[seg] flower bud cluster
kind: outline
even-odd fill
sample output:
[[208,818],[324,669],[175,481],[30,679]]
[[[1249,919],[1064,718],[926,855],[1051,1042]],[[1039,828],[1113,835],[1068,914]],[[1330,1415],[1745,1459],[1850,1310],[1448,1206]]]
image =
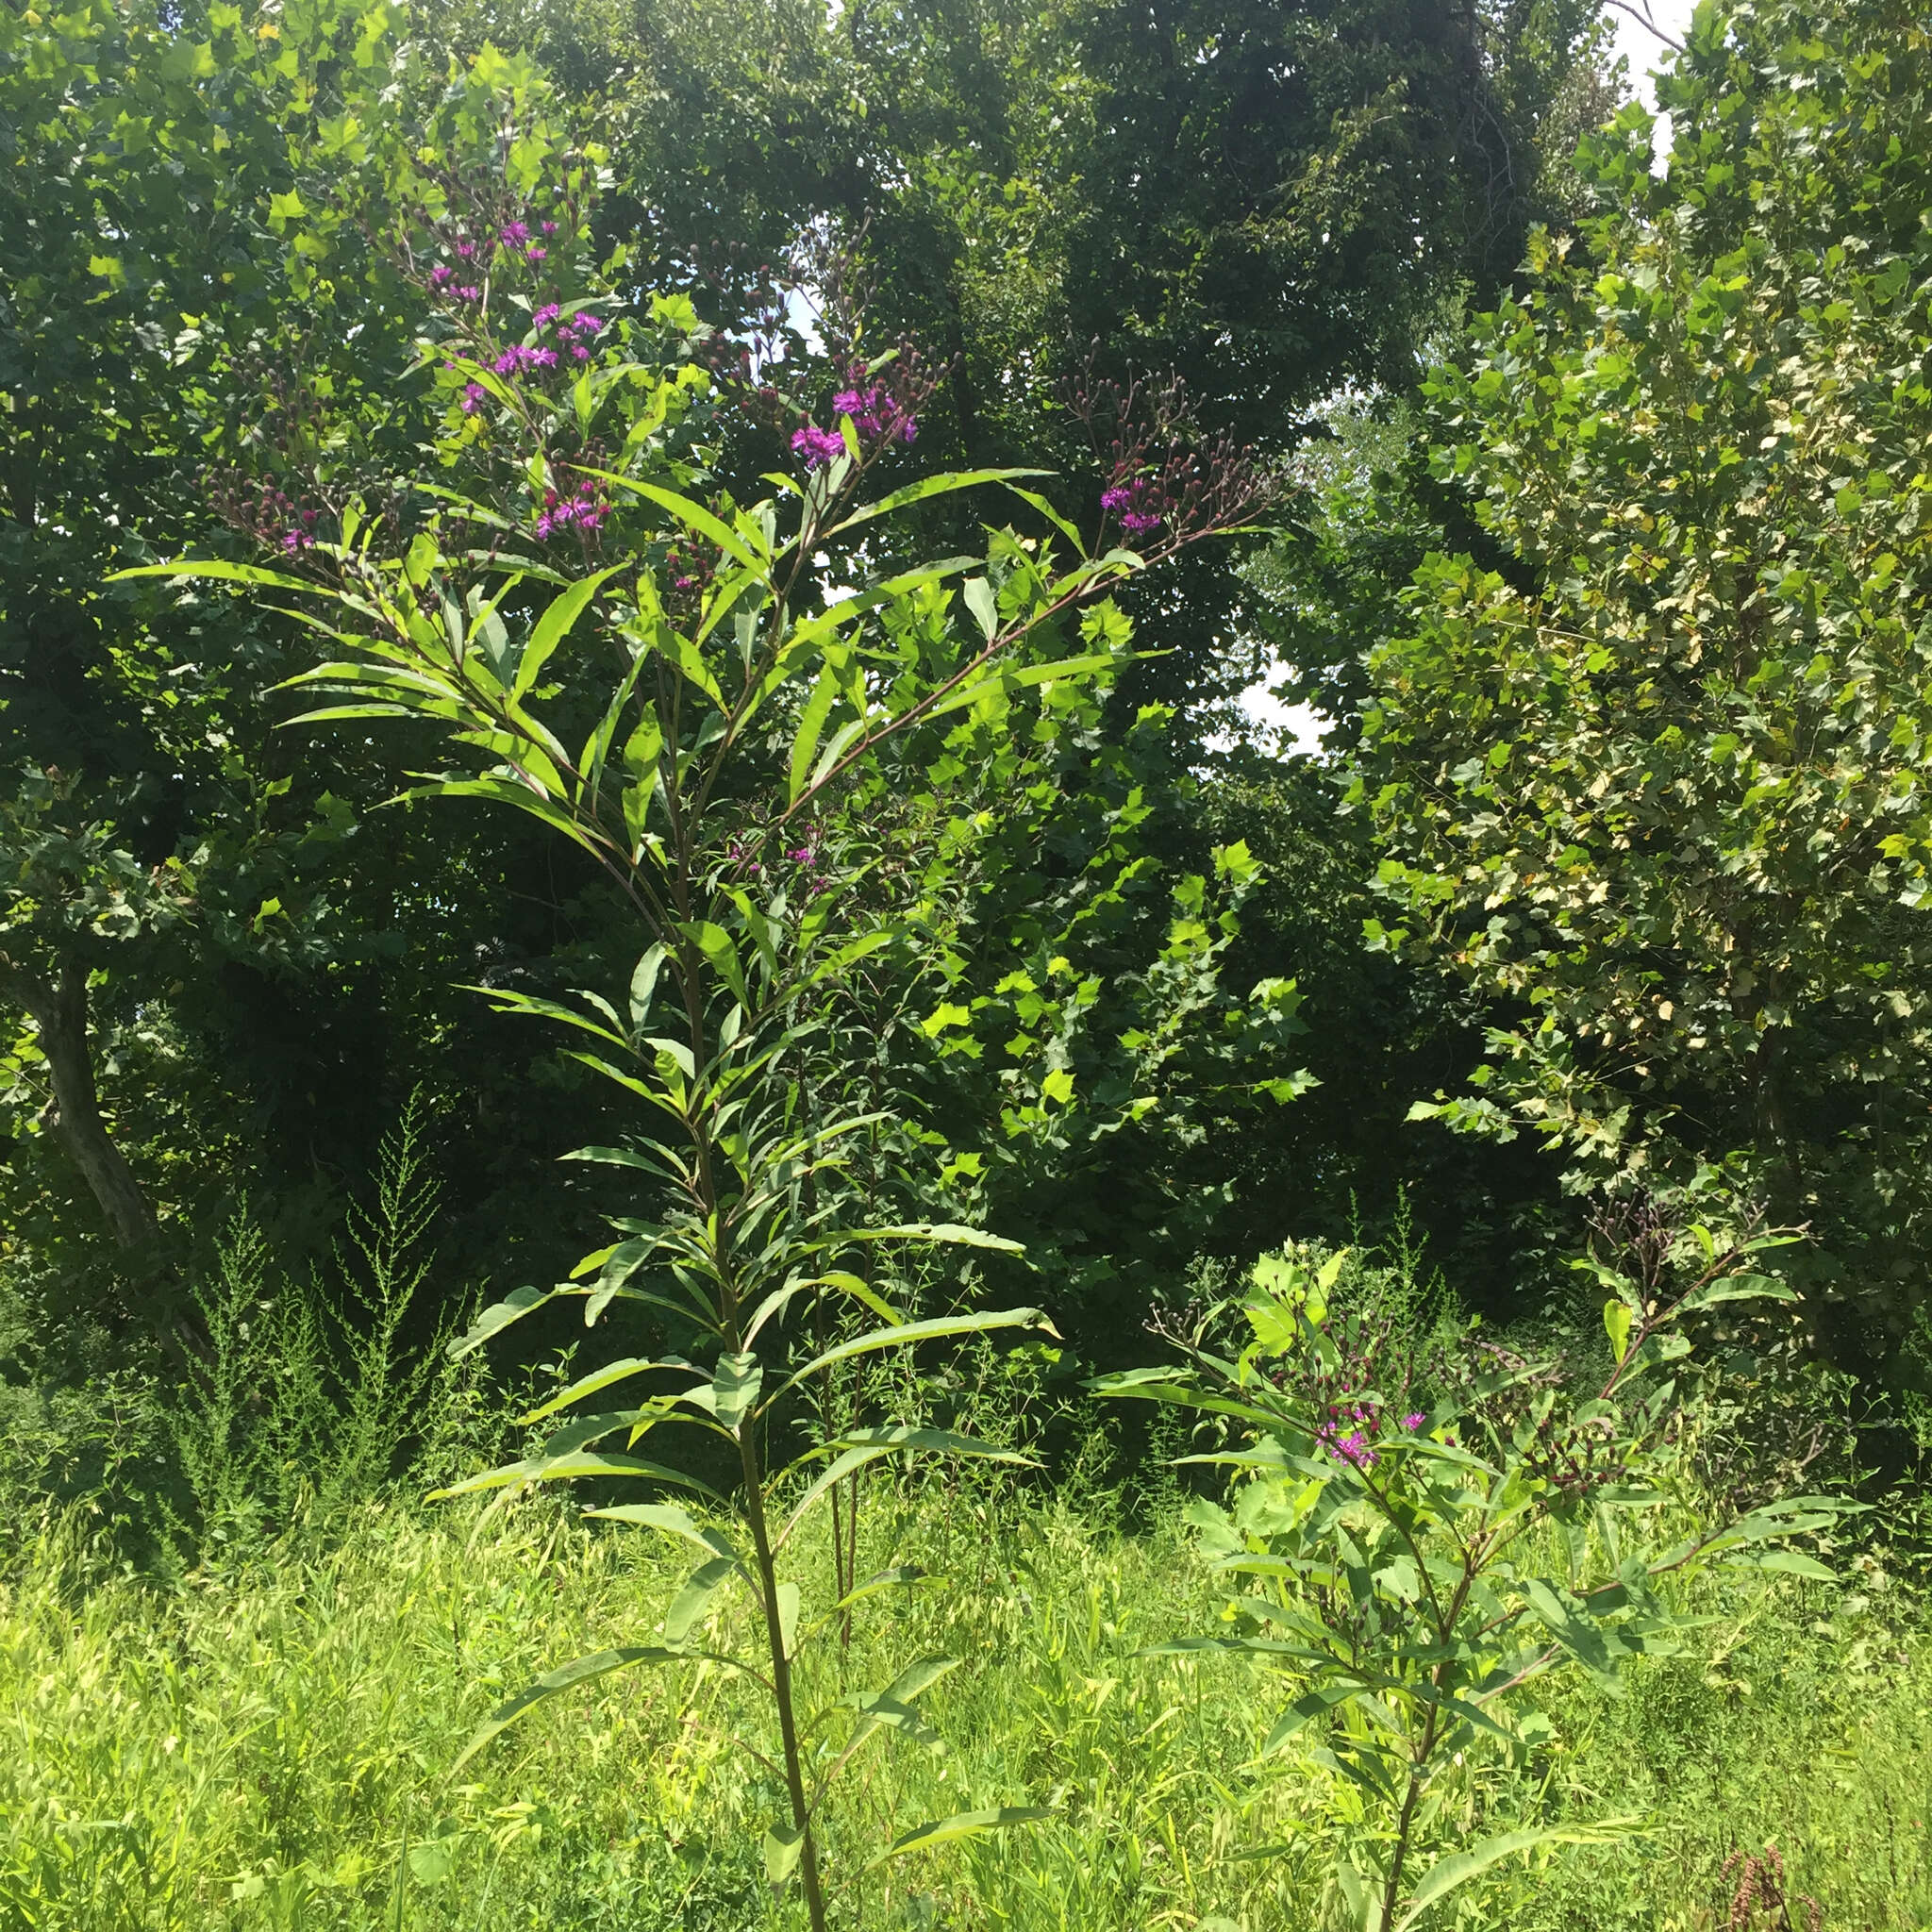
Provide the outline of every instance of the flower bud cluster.
[[1175,549],[1211,532],[1233,528],[1250,521],[1279,491],[1279,478],[1263,465],[1251,446],[1237,445],[1228,435],[1203,436],[1194,423],[1185,386],[1177,377],[1153,386],[1138,378],[1124,384],[1095,377],[1091,368],[1063,396],[1070,414],[1082,425],[1107,478],[1100,494],[1102,539],[1111,525],[1129,541],[1160,538],[1164,550]]
[[274,480],[231,473],[208,476],[206,486],[210,505],[225,523],[288,558],[295,558],[315,546],[324,512],[312,499],[292,497]]
[[1273,1369],[1271,1378],[1277,1387],[1304,1398],[1312,1413],[1315,1442],[1331,1459],[1361,1470],[1374,1467],[1388,1441],[1421,1430],[1427,1417],[1409,1396],[1416,1376],[1394,1318],[1372,1309],[1334,1309],[1311,1325],[1308,1345]]
[[[796,842],[780,848],[770,868],[775,885],[802,889],[806,897],[815,897],[831,888],[832,869],[828,855],[824,852],[819,826],[813,825],[791,834]],[[726,861],[739,878],[766,877],[766,839],[755,831],[736,834],[726,848]]]

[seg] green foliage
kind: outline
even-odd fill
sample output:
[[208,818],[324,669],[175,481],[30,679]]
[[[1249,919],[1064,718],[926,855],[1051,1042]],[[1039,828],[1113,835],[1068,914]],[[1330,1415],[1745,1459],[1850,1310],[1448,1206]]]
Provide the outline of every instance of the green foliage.
[[1648,118],[1631,109],[1584,153],[1603,210],[1574,243],[1538,242],[1527,292],[1479,324],[1466,366],[1442,367],[1429,385],[1438,474],[1469,494],[1492,553],[1433,557],[1418,575],[1407,632],[1376,653],[1357,804],[1373,817],[1381,849],[1379,945],[1428,954],[1507,1002],[1474,1093],[1439,1095],[1418,1111],[1498,1136],[1528,1130],[1563,1153],[1580,1185],[1740,1156],[1740,1189],[1818,1237],[1797,1266],[1816,1295],[1854,1305],[1837,1341],[1856,1357],[1889,1353],[1922,1289],[1924,945],[1925,435],[1925,149],[1927,40],[1911,8],[1855,0],[1829,12],[1776,6],[1700,13],[1688,54],[1660,87],[1674,126],[1668,172],[1651,175]]
[[[1707,1230],[1693,1226],[1684,1246],[1698,1252],[1690,1279],[1662,1299],[1605,1268],[1613,1293],[1604,1311],[1615,1364],[1598,1394],[1583,1394],[1556,1368],[1492,1346],[1424,1357],[1401,1307],[1339,1301],[1345,1253],[1314,1267],[1294,1257],[1263,1258],[1240,1311],[1254,1338],[1235,1355],[1221,1354],[1211,1308],[1184,1344],[1186,1371],[1142,1370],[1101,1381],[1101,1393],[1171,1403],[1224,1422],[1238,1446],[1188,1459],[1233,1469],[1240,1478],[1230,1509],[1201,1502],[1189,1511],[1218,1571],[1247,1588],[1223,1608],[1232,1634],[1174,1640],[1174,1650],[1246,1655],[1288,1675],[1294,1694],[1260,1748],[1266,1757],[1312,1726],[1324,1738],[1313,1757],[1356,1789],[1355,1815],[1337,1818],[1334,1885],[1355,1921],[1372,1932],[1413,1925],[1432,1904],[1502,1860],[1550,1843],[1601,1843],[1638,1821],[1575,1824],[1560,1817],[1462,1845],[1441,1828],[1443,1768],[1485,1744],[1526,1764],[1544,1720],[1517,1721],[1526,1687],[1558,1665],[1578,1665],[1614,1692],[1627,1658],[1674,1649],[1688,1623],[1669,1582],[1712,1564],[1831,1578],[1816,1559],[1782,1546],[1836,1522],[1836,1506],[1819,1497],[1778,1498],[1724,1526],[1673,1539],[1674,1379],[1639,1395],[1638,1383],[1689,1351],[1678,1325],[1719,1303],[1790,1293],[1745,1267],[1768,1237],[1718,1251]],[[1411,1855],[1429,1837],[1447,1837],[1448,1848],[1418,1874]]]
[[[68,1932],[418,1932],[545,1925],[557,1932],[773,1932],[799,1923],[794,1902],[771,1900],[755,1846],[774,1786],[722,1735],[755,1711],[756,1689],[727,1677],[612,1676],[537,1711],[451,1785],[445,1767],[493,1702],[556,1657],[595,1652],[669,1605],[686,1568],[666,1546],[589,1535],[534,1501],[491,1524],[388,1510],[273,1547],[274,1561],[162,1590],[118,1574],[79,1584],[56,1536],[0,1596],[0,1921]],[[835,1790],[825,1823],[836,1845],[868,1857],[883,1840],[878,1821],[984,1808],[1019,1790],[1055,1808],[1040,1825],[879,1866],[859,1883],[860,1924],[1061,1932],[1151,1923],[1319,1925],[1336,1780],[1291,1744],[1259,1779],[1246,1766],[1271,1723],[1245,1662],[1208,1656],[1140,1659],[1134,1653],[1211,1612],[1201,1576],[1170,1531],[1124,1541],[1073,1497],[1002,1506],[941,1558],[944,1495],[917,1486],[891,1494],[908,1550],[935,1577],[856,1631],[852,1682],[884,1682],[903,1655],[983,1655],[920,1699],[949,1748],[880,1756],[872,1784]],[[1624,1699],[1606,1698],[1586,1676],[1545,1676],[1535,1693],[1551,1728],[1525,1774],[1474,1752],[1442,1775],[1474,1840],[1534,1826],[1552,1798],[1584,1817],[1642,1811],[1643,1834],[1494,1864],[1440,1909],[1437,1920],[1554,1932],[1723,1924],[1737,1881],[1725,1859],[1772,1840],[1786,1848],[1789,1890],[1819,1898],[1826,1925],[1910,1932],[1932,1894],[1924,1806],[1932,1652],[1920,1610],[1863,1578],[1851,1591],[1774,1577],[1740,1592],[1710,1575],[1690,1601],[1709,1621],[1676,1659],[1636,1659]],[[1241,1853],[1288,1842],[1292,1854],[1257,1860]]]

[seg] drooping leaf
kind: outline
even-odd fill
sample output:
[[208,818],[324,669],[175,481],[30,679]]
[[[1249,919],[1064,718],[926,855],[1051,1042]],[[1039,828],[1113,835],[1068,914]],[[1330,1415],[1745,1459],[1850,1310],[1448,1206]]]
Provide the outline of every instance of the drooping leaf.
[[637,1663],[684,1660],[685,1651],[668,1646],[650,1645],[609,1649],[575,1659],[540,1676],[529,1688],[498,1707],[485,1724],[473,1736],[451,1768],[452,1776],[495,1737],[530,1709],[567,1690]]
[[961,1839],[1040,1822],[1052,1815],[1048,1808],[1033,1807],[1003,1807],[958,1814],[920,1825],[893,1841],[881,1859],[929,1849]]

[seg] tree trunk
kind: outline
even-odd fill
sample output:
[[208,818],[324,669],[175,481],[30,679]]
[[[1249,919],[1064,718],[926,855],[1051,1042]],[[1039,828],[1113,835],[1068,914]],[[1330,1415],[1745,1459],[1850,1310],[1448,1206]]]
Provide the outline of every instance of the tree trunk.
[[35,1019],[53,1080],[54,1099],[44,1118],[85,1178],[119,1246],[125,1250],[145,1247],[159,1234],[156,1214],[126,1160],[114,1142],[101,1112],[89,1035],[88,969],[72,957],[61,959],[58,983],[18,966],[6,973],[4,986]]

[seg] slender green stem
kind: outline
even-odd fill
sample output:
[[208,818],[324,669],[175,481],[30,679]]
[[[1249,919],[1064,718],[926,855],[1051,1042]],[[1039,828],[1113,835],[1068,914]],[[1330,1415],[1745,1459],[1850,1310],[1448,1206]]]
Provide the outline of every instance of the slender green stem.
[[747,1525],[752,1537],[772,1664],[772,1688],[779,1724],[786,1778],[794,1828],[801,1834],[801,1874],[812,1932],[825,1932],[825,1911],[795,1722],[791,1673],[778,1601],[774,1560],[764,1506],[763,1488],[753,1419],[747,1416],[738,1429]]

